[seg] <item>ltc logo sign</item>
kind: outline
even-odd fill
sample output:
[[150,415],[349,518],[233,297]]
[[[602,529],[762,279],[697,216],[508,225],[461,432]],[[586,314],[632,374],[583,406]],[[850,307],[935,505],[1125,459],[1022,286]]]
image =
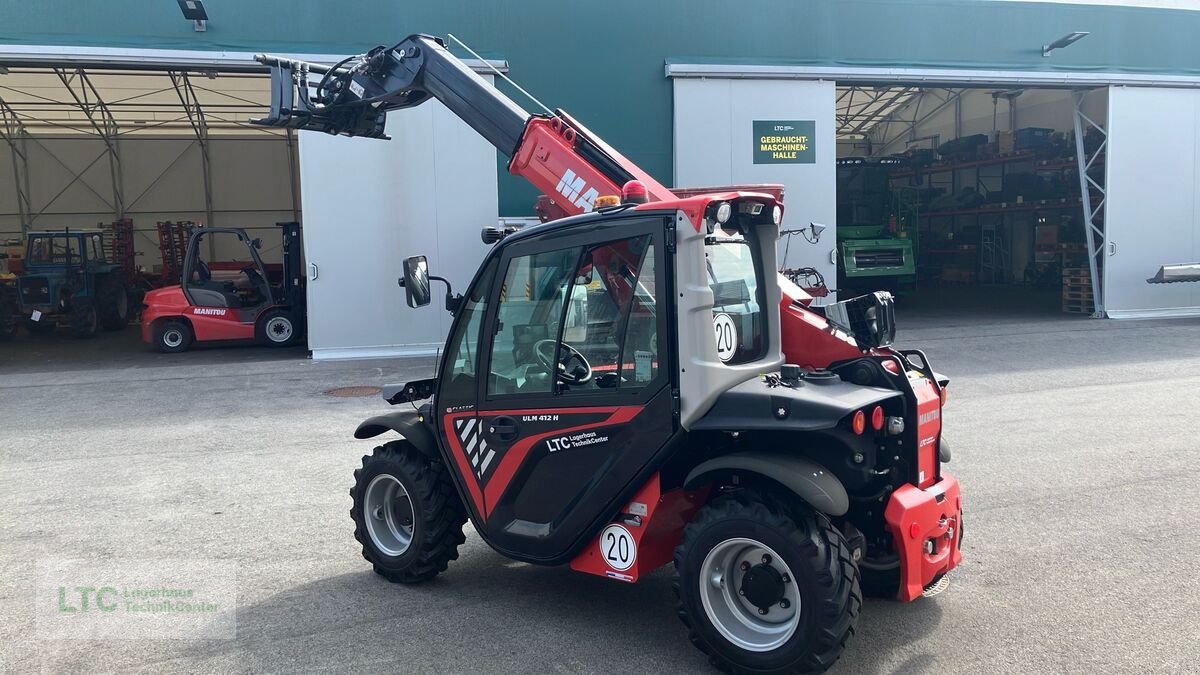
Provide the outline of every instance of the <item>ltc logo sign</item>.
[[573,170],[567,169],[557,185],[556,190],[584,212],[592,212],[595,199],[600,195],[596,189],[587,187],[585,180],[577,175]]

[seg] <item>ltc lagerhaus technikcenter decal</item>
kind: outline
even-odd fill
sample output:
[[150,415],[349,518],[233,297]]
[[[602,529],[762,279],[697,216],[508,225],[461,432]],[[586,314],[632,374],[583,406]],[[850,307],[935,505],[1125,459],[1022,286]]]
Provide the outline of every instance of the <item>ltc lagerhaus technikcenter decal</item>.
[[791,121],[769,120],[753,120],[754,144],[754,164],[800,163],[816,163],[814,143],[815,120],[795,120]]

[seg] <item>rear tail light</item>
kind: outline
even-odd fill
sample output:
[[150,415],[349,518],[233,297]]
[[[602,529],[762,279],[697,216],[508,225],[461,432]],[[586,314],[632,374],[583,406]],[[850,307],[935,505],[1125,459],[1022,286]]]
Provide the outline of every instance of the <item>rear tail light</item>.
[[944,386],[940,389],[940,402],[943,407],[946,405],[948,397],[948,388]]
[[852,421],[852,429],[856,435],[861,435],[864,433],[866,424],[866,414],[861,410],[855,412]]
[[884,412],[881,406],[877,406],[872,410],[871,423],[872,428],[877,432],[882,430],[884,425]]

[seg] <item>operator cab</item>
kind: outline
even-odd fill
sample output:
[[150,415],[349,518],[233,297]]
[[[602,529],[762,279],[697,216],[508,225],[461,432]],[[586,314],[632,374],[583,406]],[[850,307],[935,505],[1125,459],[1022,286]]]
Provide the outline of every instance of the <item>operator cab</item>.
[[242,231],[233,229],[204,229],[191,239],[184,266],[182,287],[190,303],[197,307],[234,309],[252,318],[263,308],[272,303],[272,293],[265,269],[257,251],[261,244],[259,239],[249,239]]

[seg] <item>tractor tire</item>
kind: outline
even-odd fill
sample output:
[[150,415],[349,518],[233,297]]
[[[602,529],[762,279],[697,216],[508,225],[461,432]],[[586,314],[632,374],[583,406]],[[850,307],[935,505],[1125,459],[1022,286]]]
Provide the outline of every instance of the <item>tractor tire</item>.
[[858,569],[844,537],[825,515],[802,506],[792,507],[769,494],[740,491],[720,497],[701,509],[684,531],[682,541],[674,553],[674,586],[679,615],[689,630],[689,638],[717,668],[734,673],[820,673],[832,666],[840,656],[848,639],[854,634],[862,601]]
[[350,493],[353,503],[350,513],[355,525],[354,537],[362,544],[362,556],[372,564],[375,572],[391,582],[410,584],[426,581],[447,569],[449,562],[458,558],[458,548],[465,540],[463,529],[467,516],[445,466],[438,460],[431,460],[406,441],[400,440],[375,448],[373,454],[362,458],[362,467],[354,472],[355,484]]
[[119,279],[109,277],[98,285],[98,309],[101,325],[106,331],[115,331],[124,329],[129,321],[129,300],[128,291],[124,285]]
[[72,333],[75,337],[83,339],[95,337],[99,329],[99,319],[95,304],[89,300],[76,299],[71,303],[70,322]]
[[26,317],[24,326],[31,335],[47,335],[53,333],[57,326],[53,320],[47,320],[35,321]]
[[285,347],[292,344],[298,335],[295,319],[290,311],[279,309],[266,311],[259,319],[256,328],[256,338],[259,343],[273,347]]
[[165,353],[180,353],[188,350],[194,339],[194,335],[190,326],[184,320],[167,320],[159,323],[155,330],[154,337],[154,344],[158,351]]
[[4,288],[0,286],[0,342],[4,342],[12,340],[16,335],[18,328],[18,315],[19,311],[16,300],[13,294],[9,292]]

